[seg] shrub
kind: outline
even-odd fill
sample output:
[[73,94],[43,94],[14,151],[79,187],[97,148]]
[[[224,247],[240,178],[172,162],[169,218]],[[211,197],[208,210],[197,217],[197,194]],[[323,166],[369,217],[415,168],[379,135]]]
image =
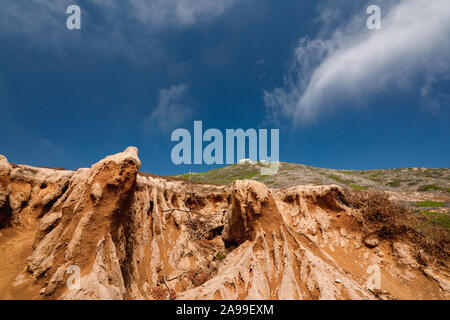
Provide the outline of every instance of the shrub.
[[429,184],[431,185],[425,185],[418,188],[418,191],[423,192],[431,190],[441,190],[441,187],[437,186],[433,184]]
[[394,204],[384,192],[372,191],[355,191],[351,192],[347,190],[345,197],[350,206],[359,209],[363,232],[366,235],[373,233],[377,233],[380,237],[389,238],[393,238],[404,231],[402,223],[407,214],[406,208],[402,206]]
[[367,187],[363,186],[360,186],[356,184],[350,184],[351,187],[356,190],[367,190]]
[[416,202],[416,206],[421,207],[441,207],[445,204],[444,202],[426,201]]
[[446,216],[440,216],[438,217],[434,217],[431,219],[431,223],[447,228],[447,229],[450,228],[450,217]]
[[332,174],[333,175],[328,175],[328,178],[332,179],[343,184],[351,184],[355,183],[355,181],[350,179],[344,179],[336,175]]
[[446,215],[446,213],[439,212],[429,211],[418,211],[422,214],[424,214],[428,216],[433,216]]
[[390,182],[386,185],[388,185],[392,187],[399,187],[401,183],[401,181],[399,180],[394,180]]
[[374,234],[389,241],[407,238],[414,243],[417,251],[423,250],[433,256],[442,263],[447,261],[449,252],[448,247],[449,241],[448,237],[449,217],[445,216],[431,217],[429,218],[425,215],[412,214],[405,206],[390,201],[389,197],[386,193],[372,190],[370,191],[354,191],[346,189],[341,197],[341,201],[346,205],[356,209],[358,213],[355,217],[362,225],[362,232],[364,238]]
[[218,253],[217,254],[216,258],[221,261],[225,259],[227,255],[226,253],[220,252]]

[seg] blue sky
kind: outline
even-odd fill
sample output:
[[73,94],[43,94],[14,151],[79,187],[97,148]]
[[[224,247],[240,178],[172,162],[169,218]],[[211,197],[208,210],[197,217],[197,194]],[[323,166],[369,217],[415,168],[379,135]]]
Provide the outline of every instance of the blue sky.
[[[2,122],[0,129],[0,151],[10,162],[46,166],[62,166],[72,169],[88,166],[107,155],[119,152],[131,145],[139,147],[143,171],[166,175],[192,171],[207,171],[209,166],[173,165],[170,155],[175,143],[170,141],[171,132],[177,128],[193,129],[193,120],[202,120],[204,129],[253,128],[280,128],[280,160],[328,168],[359,169],[407,167],[450,167],[450,3],[446,0],[359,1],[239,0],[123,0],[7,0],[2,5],[0,16],[0,111]],[[81,6],[82,30],[66,30],[66,8],[72,4]],[[382,15],[381,30],[369,31],[366,26],[368,4],[380,5]]]

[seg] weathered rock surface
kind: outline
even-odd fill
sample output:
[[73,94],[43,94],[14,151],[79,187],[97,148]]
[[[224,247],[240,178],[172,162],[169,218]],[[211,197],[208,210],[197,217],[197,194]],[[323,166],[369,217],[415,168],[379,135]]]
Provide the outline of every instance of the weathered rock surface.
[[[71,171],[11,165],[0,155],[0,251],[10,263],[0,264],[0,298],[59,299],[346,299],[376,299],[381,297],[377,290],[392,298],[407,299],[447,299],[449,294],[448,275],[440,268],[429,264],[424,270],[411,253],[411,244],[398,241],[392,245],[382,240],[369,243],[362,239],[360,225],[354,217],[354,210],[341,203],[341,188],[337,186],[301,186],[273,191],[257,181],[237,181],[229,186],[198,185],[139,173],[140,163],[137,149],[130,147],[123,152],[103,159],[90,168]],[[371,288],[372,270],[379,270],[380,288]],[[32,247],[25,244],[31,238]]]

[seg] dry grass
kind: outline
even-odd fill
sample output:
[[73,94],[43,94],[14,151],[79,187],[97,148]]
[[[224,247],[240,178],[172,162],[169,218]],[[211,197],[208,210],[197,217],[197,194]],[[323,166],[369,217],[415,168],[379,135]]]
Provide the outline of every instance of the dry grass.
[[[424,251],[433,257],[439,262],[446,264],[448,260],[449,252],[448,246],[449,240],[448,230],[441,226],[435,225],[429,225],[428,228],[423,228],[425,218],[415,214],[404,206],[390,201],[387,194],[381,191],[358,191],[347,189],[344,192],[343,202],[347,205],[360,210],[357,218],[362,225],[362,231],[364,237],[375,234],[382,238],[392,241],[396,239],[406,239],[415,244],[416,250],[416,256],[420,258]],[[425,259],[418,259],[420,261]]]
[[198,185],[206,185],[219,186],[220,184],[209,182],[194,181],[184,177],[180,176],[165,176],[157,175],[139,171],[138,174],[145,177],[152,178],[159,178],[168,181],[179,181],[187,183],[185,184]]

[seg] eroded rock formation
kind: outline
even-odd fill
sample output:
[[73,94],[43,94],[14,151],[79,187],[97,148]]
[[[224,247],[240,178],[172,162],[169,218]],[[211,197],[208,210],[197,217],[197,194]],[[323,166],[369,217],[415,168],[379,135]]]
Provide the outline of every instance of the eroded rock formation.
[[47,299],[381,299],[447,299],[450,290],[447,271],[441,266],[418,262],[410,243],[399,241],[392,243],[382,239],[363,239],[360,224],[355,217],[356,209],[347,207],[342,200],[342,189],[338,186],[301,186],[273,191],[257,181],[237,181],[229,186],[200,185],[139,173],[140,163],[136,148],[131,147],[121,153],[105,158],[88,169],[71,171],[10,165],[4,156],[0,156],[0,280],[0,298]]

